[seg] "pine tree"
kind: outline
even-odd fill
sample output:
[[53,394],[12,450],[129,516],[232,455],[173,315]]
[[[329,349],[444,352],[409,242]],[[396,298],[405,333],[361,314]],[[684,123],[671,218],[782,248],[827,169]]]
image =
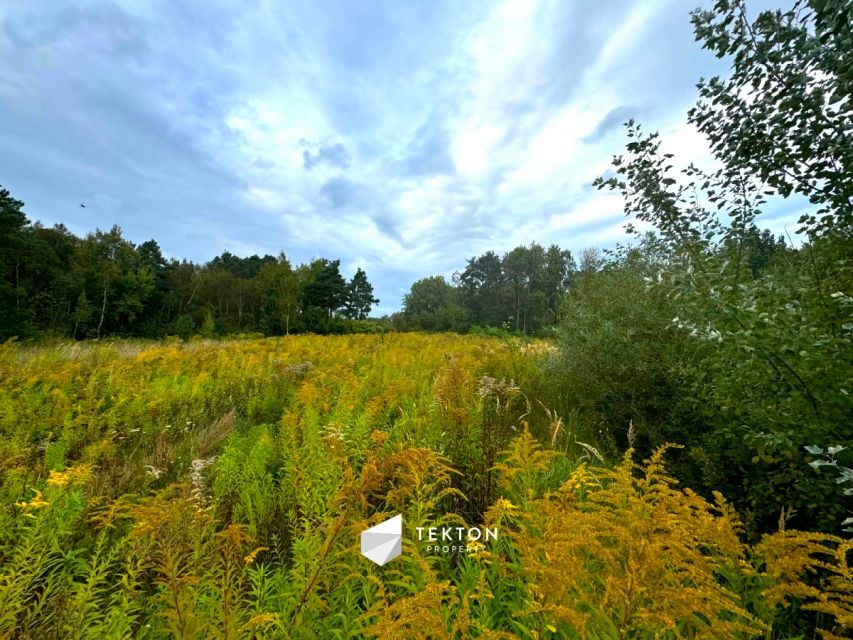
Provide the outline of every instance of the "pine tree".
[[372,306],[378,304],[379,300],[373,296],[373,287],[367,279],[366,273],[359,267],[355,274],[347,286],[347,298],[345,314],[348,318],[355,319],[364,319],[368,317]]

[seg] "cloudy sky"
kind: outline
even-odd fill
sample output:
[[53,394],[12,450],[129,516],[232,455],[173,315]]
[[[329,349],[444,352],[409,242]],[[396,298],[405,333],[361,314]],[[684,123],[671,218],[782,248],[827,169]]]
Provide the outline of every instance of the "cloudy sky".
[[[517,0],[489,2],[442,0],[369,2],[301,0],[254,2],[197,0],[41,1],[0,3],[0,183],[25,203],[28,216],[48,224],[62,222],[78,235],[119,224],[134,243],[154,237],[168,256],[205,261],[225,250],[241,255],[285,252],[294,264],[318,257],[340,258],[345,276],[364,267],[381,300],[379,313],[395,310],[414,279],[464,268],[465,259],[490,249],[502,252],[528,242],[557,243],[576,252],[587,246],[606,247],[625,239],[621,199],[590,188],[625,144],[621,123],[631,116],[665,135],[669,150],[696,160],[704,153],[702,139],[683,124],[686,110],[696,99],[695,82],[727,69],[694,42],[687,12],[702,0]],[[798,217],[791,205],[773,210],[767,224],[778,231]]]

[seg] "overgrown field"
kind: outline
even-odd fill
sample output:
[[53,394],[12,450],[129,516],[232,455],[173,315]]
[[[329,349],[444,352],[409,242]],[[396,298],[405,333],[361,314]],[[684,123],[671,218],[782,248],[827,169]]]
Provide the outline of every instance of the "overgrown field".
[[[681,488],[666,474],[664,449],[643,463],[627,455],[608,466],[591,443],[579,443],[551,406],[542,364],[553,352],[551,345],[445,335],[390,334],[180,343],[127,342],[0,346],[0,638],[678,638],[785,638],[807,618],[826,637],[844,637],[853,626],[850,560],[852,542],[821,534],[780,531],[752,547],[742,544],[736,515],[719,495],[714,503]],[[380,568],[359,554],[359,532],[396,514],[403,514],[403,554]],[[497,527],[497,540],[468,543],[466,551],[433,551],[417,527]]]

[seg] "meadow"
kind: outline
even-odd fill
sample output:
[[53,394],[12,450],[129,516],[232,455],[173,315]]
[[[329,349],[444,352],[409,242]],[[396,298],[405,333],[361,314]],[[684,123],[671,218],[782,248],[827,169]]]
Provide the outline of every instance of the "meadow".
[[[668,446],[657,449],[648,460],[635,459],[632,449],[608,459],[556,411],[546,366],[557,350],[548,342],[474,336],[393,334],[177,341],[50,342],[0,345],[0,638],[780,638],[796,618],[809,617],[822,638],[845,638],[853,626],[852,541],[826,534],[781,530],[746,545],[738,516],[719,493],[709,500],[681,486],[667,471]],[[359,532],[396,514],[403,514],[403,554],[380,568],[359,553]],[[469,542],[464,552],[435,552],[416,536],[417,527],[493,527],[498,539]]]

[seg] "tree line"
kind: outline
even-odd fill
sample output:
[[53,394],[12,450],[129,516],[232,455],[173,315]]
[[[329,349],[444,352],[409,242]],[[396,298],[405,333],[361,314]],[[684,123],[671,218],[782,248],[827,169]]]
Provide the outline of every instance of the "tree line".
[[378,303],[364,269],[359,268],[349,281],[340,273],[340,261],[322,258],[294,267],[284,254],[242,257],[225,252],[204,264],[165,258],[155,239],[136,245],[123,237],[119,226],[78,237],[61,224],[50,228],[27,221],[22,202],[13,198],[9,191],[0,187],[0,339],[28,338],[46,334],[83,339],[110,335],[151,337],[229,334],[253,332],[276,335],[298,332],[335,333],[362,330],[372,307]]
[[364,270],[359,267],[349,281],[340,273],[340,261],[322,258],[294,267],[285,254],[241,257],[226,251],[204,264],[165,258],[158,243],[152,239],[137,245],[125,238],[119,226],[78,237],[61,224],[50,227],[28,220],[21,202],[0,186],[0,339],[53,335],[84,339],[111,335],[155,338],[171,335],[184,337],[252,333],[283,335],[302,332],[327,333],[394,330],[447,331],[464,332],[481,329],[538,336],[557,327],[562,299],[569,288],[577,268],[570,252],[552,244],[547,249],[536,243],[517,247],[501,256],[493,251],[468,259],[466,267],[448,282],[442,275],[424,278],[415,282],[404,297],[402,312],[369,320],[371,309],[379,302]]
[[527,246],[519,246],[501,256],[492,251],[468,259],[464,271],[455,272],[451,283],[441,275],[418,279],[404,297],[402,311],[392,317],[393,326],[399,330],[446,331],[462,332],[479,327],[487,327],[527,335],[538,335],[558,325],[562,298],[570,286],[577,267],[571,253],[554,244],[546,249],[534,242]]

